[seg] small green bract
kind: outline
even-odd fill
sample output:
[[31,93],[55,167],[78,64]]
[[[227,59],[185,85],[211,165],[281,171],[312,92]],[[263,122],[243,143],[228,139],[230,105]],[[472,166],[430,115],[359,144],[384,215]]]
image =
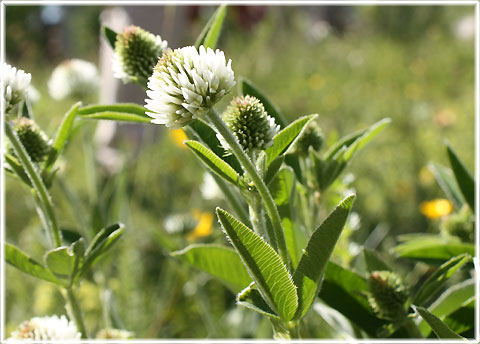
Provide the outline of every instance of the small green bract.
[[408,298],[408,293],[407,289],[403,284],[399,276],[395,273],[388,271],[375,271],[369,275],[368,283],[370,294],[368,299],[371,306],[377,315],[382,318],[392,320],[400,318],[405,315],[405,303]]

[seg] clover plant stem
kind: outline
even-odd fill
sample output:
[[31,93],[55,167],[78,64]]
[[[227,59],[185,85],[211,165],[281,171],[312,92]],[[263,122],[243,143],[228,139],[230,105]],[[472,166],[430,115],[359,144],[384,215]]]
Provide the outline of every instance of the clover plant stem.
[[68,303],[69,307],[70,305],[71,314],[79,332],[81,333],[81,338],[86,340],[87,336],[86,331],[83,319],[83,316],[79,306],[76,298],[73,292],[72,288],[66,288],[66,295]]
[[41,209],[45,214],[45,218],[48,219],[49,227],[48,229],[51,233],[53,238],[53,244],[56,248],[62,245],[61,238],[61,233],[59,229],[51,198],[45,185],[41,177],[26,151],[14,129],[12,127],[8,120],[5,124],[5,131],[6,135],[10,141],[16,155],[24,169],[34,188],[42,205]]
[[261,200],[257,197],[253,197],[249,203],[249,207],[250,219],[253,227],[255,231],[261,235],[265,235],[269,243],[274,235],[274,233],[271,233],[267,228],[264,217],[263,210],[261,204]]
[[283,230],[279,213],[272,196],[262,178],[260,177],[256,168],[225,123],[214,109],[210,110],[208,117],[217,130],[223,137],[228,144],[231,150],[247,173],[249,175],[262,199],[267,213],[271,220],[273,227],[273,236],[270,243],[273,247],[278,249],[279,254],[288,267],[290,264],[288,257]]
[[421,332],[418,327],[411,318],[408,318],[406,321],[404,326],[411,338],[424,338],[423,334]]

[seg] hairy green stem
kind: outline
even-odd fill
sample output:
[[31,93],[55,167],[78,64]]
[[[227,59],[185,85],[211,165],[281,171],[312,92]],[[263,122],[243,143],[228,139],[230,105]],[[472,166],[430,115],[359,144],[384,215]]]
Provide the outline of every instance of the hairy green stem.
[[249,203],[249,208],[250,218],[253,227],[255,231],[261,235],[265,235],[268,241],[270,242],[272,237],[276,234],[274,234],[266,227],[263,210],[261,203],[261,200],[257,197],[253,197]]
[[66,297],[70,308],[71,314],[78,330],[81,334],[81,338],[83,339],[87,339],[87,336],[82,313],[77,300],[73,292],[72,288],[66,288]]
[[53,244],[56,248],[62,245],[61,238],[61,234],[54,211],[52,200],[42,179],[16,133],[8,121],[5,124],[5,131],[7,136],[10,141],[16,155],[24,169],[34,188],[42,205],[41,209],[44,213],[45,219],[48,219],[49,228],[48,229],[52,235],[53,239]]
[[271,194],[263,180],[259,175],[256,168],[225,123],[213,108],[209,113],[208,117],[217,130],[223,137],[228,144],[231,150],[245,170],[253,182],[263,201],[266,210],[271,220],[274,229],[270,244],[276,249],[283,260],[288,266],[290,263],[288,257],[284,235],[280,216]]

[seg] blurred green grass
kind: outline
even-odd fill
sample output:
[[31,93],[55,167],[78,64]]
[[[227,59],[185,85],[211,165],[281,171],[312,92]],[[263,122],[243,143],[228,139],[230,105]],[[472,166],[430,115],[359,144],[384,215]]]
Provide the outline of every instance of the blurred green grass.
[[[417,209],[421,201],[442,196],[441,191],[424,168],[430,160],[448,165],[442,142],[447,139],[473,172],[474,160],[474,39],[460,40],[454,34],[454,23],[466,15],[473,14],[473,7],[449,6],[436,8],[426,7],[377,7],[366,6],[350,8],[347,28],[341,33],[322,27],[312,11],[298,7],[268,7],[261,19],[245,28],[236,10],[230,10],[219,46],[231,60],[236,76],[245,76],[259,86],[278,105],[289,120],[311,113],[318,113],[327,144],[352,131],[363,128],[386,116],[393,118],[392,124],[363,151],[347,170],[356,176],[352,185],[358,193],[355,211],[361,215],[361,227],[352,236],[360,245],[378,224],[384,224],[390,233],[382,248],[389,249],[399,233],[430,231],[432,227]],[[95,161],[92,140],[95,123],[85,123],[73,139],[64,156],[66,165],[60,176],[78,196],[78,206],[70,206],[61,187],[56,183],[52,191],[62,227],[92,233],[110,222],[121,221],[127,224],[126,236],[110,257],[101,263],[101,271],[81,286],[82,301],[86,302],[88,327],[97,330],[109,323],[101,319],[118,319],[113,325],[134,331],[138,337],[181,338],[271,336],[269,326],[247,311],[235,309],[233,295],[216,282],[179,264],[168,256],[168,248],[182,248],[188,243],[184,236],[167,234],[164,223],[168,215],[190,213],[192,209],[212,212],[217,205],[227,208],[224,201],[204,201],[199,191],[203,173],[199,162],[186,150],[174,145],[166,129],[158,126],[143,126],[140,141],[130,125],[121,125],[121,134],[113,143],[127,161],[121,170],[111,174]],[[52,58],[46,55],[46,32],[36,31],[30,20],[38,17],[39,7],[18,7],[7,9],[7,37],[16,37],[7,41],[7,60],[33,74],[33,84],[43,96],[34,108],[39,124],[51,136],[73,99],[55,103],[48,95],[46,83],[56,63],[67,57],[77,57],[97,61],[99,7],[69,7],[63,26],[44,30],[66,30],[77,44],[71,44]],[[53,288],[7,267],[6,299],[7,333],[20,322],[33,316],[63,312],[61,295]],[[28,193],[17,181],[6,178],[6,238],[38,259],[44,243],[34,205]],[[115,299],[115,316],[102,315],[101,287],[108,287]],[[200,17],[187,28],[193,40],[212,8],[201,8]],[[212,236],[200,240],[225,242],[215,222]],[[405,17],[412,18],[408,30],[401,24]],[[234,329],[239,320],[247,324],[241,329]],[[218,105],[220,109],[233,95]],[[233,326],[221,326],[225,322]]]

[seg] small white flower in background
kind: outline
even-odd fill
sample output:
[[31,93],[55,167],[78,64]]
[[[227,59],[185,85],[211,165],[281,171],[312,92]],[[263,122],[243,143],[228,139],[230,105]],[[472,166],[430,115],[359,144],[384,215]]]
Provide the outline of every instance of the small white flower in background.
[[162,39],[159,35],[155,35],[136,26],[132,25],[123,30],[123,32],[117,35],[115,45],[115,52],[113,66],[113,71],[116,78],[122,79],[125,83],[140,78],[147,80],[153,73],[153,69],[169,43]]
[[3,90],[2,91],[4,99],[4,109],[5,113],[11,111],[14,106],[21,102],[24,98],[31,81],[31,74],[24,71],[11,66],[11,65],[4,63],[2,67]]
[[26,97],[32,105],[36,103],[40,100],[41,96],[40,92],[32,85],[30,84],[28,88],[27,87]]
[[201,194],[204,199],[209,200],[218,199],[223,197],[223,194],[221,190],[218,186],[216,182],[210,173],[204,173],[203,180],[200,186],[200,188]]
[[35,317],[22,323],[17,329],[17,330],[11,333],[11,337],[7,339],[7,342],[13,342],[18,340],[27,341],[35,341],[46,340],[55,341],[66,340],[64,341],[80,340],[81,336],[73,322],[68,320],[63,314],[60,318],[54,315],[49,317]]
[[472,15],[467,15],[458,20],[455,25],[454,30],[456,37],[461,40],[469,40],[474,38],[475,34],[475,17]]
[[92,63],[78,59],[71,59],[63,62],[55,68],[48,82],[49,93],[52,98],[59,100],[69,97],[80,99],[83,99],[91,96],[97,93],[99,86],[99,76],[96,66]]
[[126,330],[115,329],[111,328],[106,328],[99,331],[96,336],[97,339],[133,339],[134,335],[134,333]]
[[203,118],[213,105],[221,99],[235,84],[233,71],[231,67],[231,60],[226,61],[224,53],[218,49],[214,50],[200,46],[199,52],[194,46],[189,46],[178,49],[165,51],[154,69],[153,75],[149,78],[147,96],[151,99],[146,99],[146,108],[152,112],[145,113],[153,118],[152,123],[165,125],[170,128],[181,128],[196,118]]

